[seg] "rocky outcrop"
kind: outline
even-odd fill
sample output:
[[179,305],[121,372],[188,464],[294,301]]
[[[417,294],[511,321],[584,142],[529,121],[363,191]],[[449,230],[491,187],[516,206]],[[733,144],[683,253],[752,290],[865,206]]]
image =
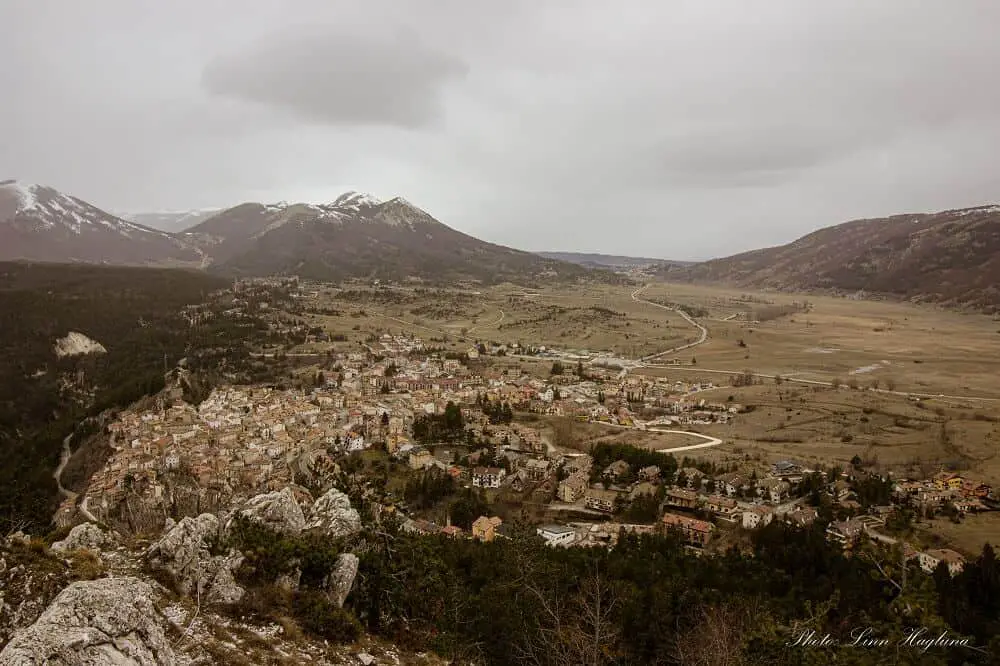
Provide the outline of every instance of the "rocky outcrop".
[[0,666],[23,666],[49,664],[54,666],[91,665],[171,666],[178,662],[164,631],[165,622],[155,606],[152,586],[138,579],[127,577],[103,579],[73,583],[59,594],[33,625],[16,633],[10,642],[0,654]]
[[98,342],[78,332],[70,331],[68,335],[57,340],[54,351],[58,357],[72,356],[90,354],[107,354],[106,348]]
[[333,569],[324,582],[324,589],[329,600],[342,608],[353,586],[359,567],[359,560],[356,555],[349,553],[340,554]]
[[186,595],[201,595],[210,603],[234,603],[242,598],[244,590],[236,583],[233,572],[243,561],[243,555],[231,549],[226,555],[212,554],[212,545],[220,535],[219,520],[212,514],[202,514],[196,518],[186,517],[172,527],[155,543],[147,551],[146,556],[152,568],[168,572],[175,581],[179,593]]
[[361,519],[359,513],[353,508],[347,495],[337,489],[333,488],[316,500],[310,510],[307,528],[320,530],[332,538],[338,538],[353,535],[361,530]]
[[235,515],[244,517],[285,535],[296,535],[302,532],[306,524],[304,515],[290,488],[286,487],[281,491],[258,495],[250,499]]
[[113,534],[102,530],[95,524],[87,522],[73,527],[66,538],[52,544],[51,549],[57,552],[84,549],[99,552],[103,549],[113,545],[115,541]]

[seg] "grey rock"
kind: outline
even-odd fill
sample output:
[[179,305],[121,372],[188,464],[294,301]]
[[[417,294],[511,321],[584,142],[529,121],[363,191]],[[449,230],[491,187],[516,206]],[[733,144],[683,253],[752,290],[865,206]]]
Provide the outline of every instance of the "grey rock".
[[202,595],[210,603],[234,603],[242,598],[244,590],[236,583],[233,572],[243,561],[243,555],[231,549],[227,555],[213,555],[210,548],[213,540],[220,536],[219,520],[212,514],[203,514],[195,518],[185,517],[147,549],[146,557],[152,567],[170,573],[176,582],[179,593],[186,595]]
[[373,655],[363,652],[356,655],[360,663],[364,666],[371,666],[376,663],[376,659]]
[[353,586],[359,567],[359,560],[356,555],[349,553],[339,555],[336,564],[324,582],[324,589],[329,600],[342,608]]
[[0,666],[30,666],[46,664],[54,666],[102,665],[115,666],[175,666],[177,658],[164,632],[164,621],[154,603],[154,592],[150,585],[136,578],[126,577],[76,582],[64,589],[33,625],[17,632],[0,654]]
[[362,526],[360,516],[357,511],[352,507],[348,496],[336,488],[333,488],[317,499],[311,508],[306,528],[320,530],[332,538],[339,538],[352,535],[360,531]]
[[258,495],[250,499],[235,515],[244,517],[286,535],[296,535],[302,532],[306,523],[304,515],[290,488],[286,487],[281,491]]
[[88,522],[74,526],[66,538],[52,544],[51,549],[56,552],[83,549],[99,552],[103,549],[115,544],[115,538],[113,534],[102,530],[95,524]]

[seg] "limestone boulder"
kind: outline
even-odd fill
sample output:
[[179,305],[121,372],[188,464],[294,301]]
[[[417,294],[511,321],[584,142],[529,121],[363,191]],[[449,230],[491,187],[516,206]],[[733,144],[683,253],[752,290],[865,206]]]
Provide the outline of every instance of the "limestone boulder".
[[312,530],[319,530],[332,538],[339,538],[352,535],[360,531],[362,526],[361,518],[357,510],[353,508],[347,495],[337,489],[333,488],[317,499],[310,509],[306,528]]
[[116,539],[113,533],[104,531],[94,523],[87,522],[74,526],[66,538],[52,544],[51,549],[56,552],[83,549],[99,552],[104,549],[115,545]]
[[359,560],[357,556],[351,553],[344,553],[339,556],[333,569],[324,582],[324,591],[331,602],[342,608],[352,588],[359,569]]
[[175,666],[177,658],[165,633],[166,622],[155,606],[153,589],[149,584],[137,578],[123,577],[76,582],[63,589],[33,625],[17,632],[0,654],[0,666],[30,666],[46,664],[53,666],[100,665],[117,666]]
[[195,518],[186,517],[178,522],[147,549],[146,558],[152,568],[169,573],[176,583],[178,592],[190,596],[202,595],[210,603],[235,603],[243,597],[244,590],[236,583],[234,573],[243,561],[242,553],[230,549],[226,554],[213,552],[213,548],[220,538],[220,522],[214,514],[203,514]]
[[292,536],[297,535],[305,528],[306,522],[303,512],[290,488],[287,487],[280,491],[258,495],[248,500],[234,515],[229,521],[228,528],[236,516],[241,516],[283,534]]

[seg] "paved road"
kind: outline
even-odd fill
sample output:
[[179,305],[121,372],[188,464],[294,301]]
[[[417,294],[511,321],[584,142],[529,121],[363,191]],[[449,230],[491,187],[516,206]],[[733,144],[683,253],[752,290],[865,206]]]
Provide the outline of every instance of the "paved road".
[[[891,395],[906,396],[911,396],[923,398],[939,398],[957,400],[1000,401],[1000,398],[994,397],[924,393],[905,391],[893,391],[886,389],[863,389],[869,391]],[[710,369],[697,366],[683,366],[664,364],[646,364],[642,367],[691,372],[732,375],[742,374],[745,370],[734,370]],[[830,381],[810,380],[780,375],[784,381],[809,385],[830,386]],[[774,379],[776,375],[757,373],[753,373],[757,378]]]
[[500,325],[504,321],[505,315],[504,311],[500,309],[499,313],[499,317],[494,321],[488,324],[483,324],[471,327],[466,331],[466,335],[478,329],[485,328],[487,327],[492,328]]
[[[73,435],[71,434],[64,438],[62,451],[59,464],[52,477],[56,480],[59,492],[65,497],[74,501],[78,498],[78,494],[63,487],[61,480],[62,473],[72,454],[70,445]],[[88,510],[88,497],[85,496],[82,502],[78,507],[79,511],[86,519],[92,522],[99,522],[97,518]]]
[[704,343],[708,337],[708,330],[682,310],[640,298],[637,296],[651,285],[646,284],[632,292],[631,296],[632,300],[677,313],[682,317],[690,324],[698,329],[700,333],[699,339],[693,342],[680,346],[643,357],[641,361],[648,361],[669,354],[675,353]]
[[690,445],[660,449],[655,450],[659,453],[672,453],[711,447],[717,446],[723,443],[721,439],[695,432],[676,430],[652,428],[646,428],[646,431],[652,432],[676,434],[680,434],[693,436],[707,440],[706,442]]
[[64,488],[61,482],[61,475],[72,454],[70,443],[74,434],[70,434],[64,438],[60,460],[59,464],[53,474],[53,478],[57,483],[58,490],[63,496],[75,500],[77,494]]

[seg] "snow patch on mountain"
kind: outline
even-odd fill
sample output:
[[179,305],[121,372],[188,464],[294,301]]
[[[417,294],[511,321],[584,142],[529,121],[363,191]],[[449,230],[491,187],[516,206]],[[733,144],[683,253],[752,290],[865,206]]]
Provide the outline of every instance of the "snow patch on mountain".
[[79,332],[71,331],[68,335],[57,340],[54,350],[57,356],[61,358],[68,356],[82,355],[87,354],[103,354],[108,352],[103,345],[96,341]]
[[379,205],[383,202],[370,194],[349,191],[336,198],[330,205],[331,207],[350,209],[358,211],[364,208],[371,208]]
[[24,184],[13,180],[0,182],[0,187],[9,188],[19,199],[18,211],[26,211],[34,209],[38,205],[38,201],[35,192],[36,185]]

